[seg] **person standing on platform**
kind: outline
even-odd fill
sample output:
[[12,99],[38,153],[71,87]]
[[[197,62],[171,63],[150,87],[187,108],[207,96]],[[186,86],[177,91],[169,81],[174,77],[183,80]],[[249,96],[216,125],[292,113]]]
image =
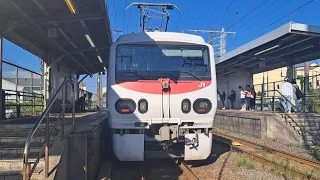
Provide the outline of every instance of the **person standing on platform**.
[[222,109],[225,109],[225,102],[226,94],[224,90],[221,95]]
[[231,90],[231,93],[228,98],[230,100],[231,108],[232,109],[234,109],[234,103],[236,96],[236,94],[234,90]]
[[242,107],[240,111],[246,111],[246,108],[245,95],[246,94],[245,91],[242,86],[239,86],[240,93],[240,97],[241,105]]
[[246,110],[252,110],[251,107],[251,99],[253,98],[252,95],[250,85],[247,85],[246,88],[245,92],[246,106]]
[[295,112],[301,111],[301,108],[299,100],[302,98],[303,94],[300,90],[295,80],[292,80],[291,85],[292,83],[293,89],[293,99],[295,103],[295,107],[294,108]]
[[254,87],[253,85],[251,91],[252,92],[251,105],[252,110],[256,109],[255,108],[256,94]]
[[282,97],[283,99],[282,104],[285,111],[285,112],[290,113],[291,113],[291,100],[293,96],[293,85],[290,83],[288,78],[285,78],[284,81],[285,81],[282,85],[282,93],[283,97]]
[[81,112],[85,112],[85,99],[87,95],[85,94],[78,99],[80,110]]

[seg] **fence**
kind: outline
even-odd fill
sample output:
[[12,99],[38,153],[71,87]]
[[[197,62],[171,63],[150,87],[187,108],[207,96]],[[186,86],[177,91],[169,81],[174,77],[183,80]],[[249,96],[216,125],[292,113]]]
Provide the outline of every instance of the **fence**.
[[[296,79],[297,84],[304,95],[303,96],[299,102],[303,109],[302,110],[306,112],[315,113],[320,113],[320,84],[318,79],[320,79],[320,75],[315,75],[317,76],[301,77],[301,76]],[[274,101],[278,101],[282,99],[281,93],[281,87],[284,82],[282,81],[278,81],[274,82],[259,84],[255,84],[254,86],[257,93],[257,104],[260,104],[261,107],[258,107],[264,110],[270,110],[274,108],[270,106],[271,102],[274,104]],[[308,78],[309,80],[309,87],[310,91],[308,93],[305,87],[305,83]],[[294,105],[296,104],[293,101]]]
[[43,109],[43,105],[42,84],[42,75],[40,74],[19,66],[3,59],[2,64],[2,86],[4,94],[3,93],[4,98],[5,110],[5,118],[13,118],[27,116],[32,116],[41,114]]

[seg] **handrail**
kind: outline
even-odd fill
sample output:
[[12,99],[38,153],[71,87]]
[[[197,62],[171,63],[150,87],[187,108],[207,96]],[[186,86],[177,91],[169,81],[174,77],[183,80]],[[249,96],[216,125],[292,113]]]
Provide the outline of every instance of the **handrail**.
[[31,94],[36,95],[43,96],[43,94],[36,93],[34,92],[20,91],[13,90],[3,89],[3,91],[14,92],[18,93]]
[[[292,107],[297,107],[290,101],[292,100],[288,100],[279,90],[270,90],[266,91],[263,92],[278,92],[280,94],[281,98],[283,98],[290,103]],[[274,97],[276,96],[272,96],[270,97]],[[260,96],[263,97],[263,96],[264,95]],[[262,102],[261,102],[262,104],[264,103]]]
[[59,93],[61,92],[64,86],[68,81],[68,77],[67,79],[66,77],[56,92],[53,96],[51,100],[46,108],[42,114],[37,121],[35,125],[30,132],[27,137],[24,149],[23,158],[24,170],[24,176],[29,176],[29,177],[23,177],[29,180],[30,175],[31,174],[26,173],[25,171],[28,171],[28,164],[30,145],[31,141],[35,133],[41,124],[42,122],[49,112],[53,104],[57,98]]

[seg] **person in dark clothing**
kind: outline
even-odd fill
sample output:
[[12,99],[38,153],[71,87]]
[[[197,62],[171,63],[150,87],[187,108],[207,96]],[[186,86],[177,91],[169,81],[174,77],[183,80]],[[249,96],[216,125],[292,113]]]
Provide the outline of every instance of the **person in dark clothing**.
[[78,101],[80,109],[81,112],[85,112],[85,99],[87,95],[85,94],[79,98]]
[[225,104],[224,101],[225,103],[226,94],[224,90],[221,95],[222,109],[225,109]]
[[251,90],[252,95],[251,102],[251,107],[253,111],[255,108],[256,94],[254,87],[254,85]]
[[252,94],[250,85],[247,85],[246,88],[245,92],[246,106],[246,110],[253,110],[251,108],[251,104]]
[[228,98],[230,101],[231,105],[231,109],[234,109],[234,102],[236,98],[236,94],[234,90],[231,90],[231,93]]

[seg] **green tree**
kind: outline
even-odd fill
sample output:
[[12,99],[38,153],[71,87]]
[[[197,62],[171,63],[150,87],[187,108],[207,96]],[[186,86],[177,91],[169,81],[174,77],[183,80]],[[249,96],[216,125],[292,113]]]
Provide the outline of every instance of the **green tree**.
[[302,75],[298,75],[297,77],[297,81],[298,79],[300,82],[300,86],[302,93],[304,90],[304,77]]
[[102,95],[102,97],[106,97],[107,95],[105,91]]

